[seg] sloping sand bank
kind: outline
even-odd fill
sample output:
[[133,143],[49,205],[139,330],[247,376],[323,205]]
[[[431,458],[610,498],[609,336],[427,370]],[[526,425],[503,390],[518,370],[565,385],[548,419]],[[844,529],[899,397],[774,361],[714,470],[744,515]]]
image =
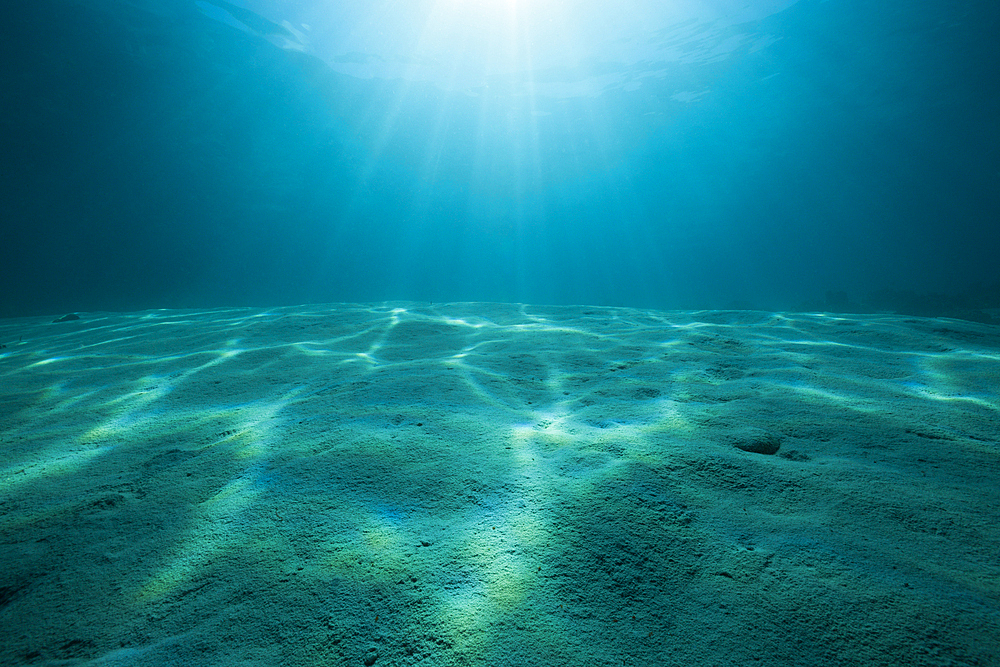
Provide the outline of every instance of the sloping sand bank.
[[730,312],[673,312],[484,304],[400,304],[102,314],[54,323],[49,319],[0,320],[0,646],[2,665],[759,665],[997,665],[1000,655],[1000,329],[952,320]]

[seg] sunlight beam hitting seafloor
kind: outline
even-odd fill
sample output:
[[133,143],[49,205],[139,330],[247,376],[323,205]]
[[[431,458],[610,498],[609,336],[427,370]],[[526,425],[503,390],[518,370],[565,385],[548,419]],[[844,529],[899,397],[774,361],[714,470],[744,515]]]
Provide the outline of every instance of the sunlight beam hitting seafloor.
[[839,317],[735,311],[663,312],[610,308],[397,303],[84,315],[73,323],[31,317],[0,324],[0,396],[8,413],[0,439],[0,580],[9,641],[0,645],[4,665],[33,654],[122,666],[240,659],[246,664],[566,664],[736,664],[764,654],[816,664],[882,664],[886,654],[917,665],[928,636],[937,651],[995,662],[1000,646],[985,639],[1000,629],[997,503],[1000,344],[988,324],[882,316]]

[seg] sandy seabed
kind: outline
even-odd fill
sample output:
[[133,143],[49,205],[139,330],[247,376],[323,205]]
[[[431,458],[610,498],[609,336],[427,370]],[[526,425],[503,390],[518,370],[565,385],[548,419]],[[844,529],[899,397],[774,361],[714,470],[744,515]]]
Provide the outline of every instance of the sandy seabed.
[[0,665],[414,665],[606,666],[657,665],[1000,665],[1000,328],[956,320],[717,311],[679,312],[492,304],[394,304],[80,314],[80,320],[53,322],[51,317],[0,320],[0,565]]

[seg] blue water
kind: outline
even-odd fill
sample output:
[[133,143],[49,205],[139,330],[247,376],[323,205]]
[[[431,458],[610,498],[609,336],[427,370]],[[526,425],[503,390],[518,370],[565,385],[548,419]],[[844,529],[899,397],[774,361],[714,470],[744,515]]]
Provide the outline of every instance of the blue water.
[[662,308],[741,308],[908,312],[936,315],[1000,307],[1000,162],[1000,11],[996,2],[884,0],[671,1],[445,0],[318,2],[311,0],[34,0],[6,11],[3,61],[0,316],[103,310],[402,299],[577,303]]

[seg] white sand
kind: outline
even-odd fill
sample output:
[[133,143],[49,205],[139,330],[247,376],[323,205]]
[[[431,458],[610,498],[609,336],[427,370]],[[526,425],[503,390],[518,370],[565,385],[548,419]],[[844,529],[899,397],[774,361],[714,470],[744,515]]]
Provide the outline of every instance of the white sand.
[[66,665],[998,665],[1000,654],[1000,328],[966,322],[881,316],[844,317],[743,312],[673,312],[481,304],[392,304],[94,314],[55,324],[51,317],[0,320],[0,547],[0,665]]

